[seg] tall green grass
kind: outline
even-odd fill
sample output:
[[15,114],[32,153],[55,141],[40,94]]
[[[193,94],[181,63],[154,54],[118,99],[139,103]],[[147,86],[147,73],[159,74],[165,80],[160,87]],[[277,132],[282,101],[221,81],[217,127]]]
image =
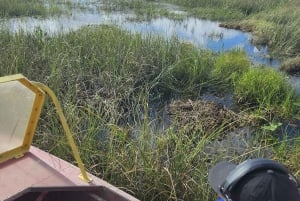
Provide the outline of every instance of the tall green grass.
[[[21,72],[31,80],[42,82],[50,86],[59,97],[84,162],[89,171],[143,200],[195,200],[208,201],[215,200],[216,196],[207,184],[207,172],[214,162],[224,159],[228,159],[238,162],[249,157],[267,156],[276,157],[272,152],[266,156],[264,151],[273,148],[273,144],[261,139],[267,136],[258,129],[256,145],[245,149],[243,153],[232,153],[222,150],[213,150],[212,144],[228,134],[222,125],[215,125],[207,129],[199,129],[193,132],[187,132],[175,121],[167,128],[153,125],[154,120],[149,111],[158,103],[165,106],[165,100],[180,99],[197,99],[207,88],[216,87],[216,75],[221,75],[228,71],[228,77],[237,72],[231,70],[230,58],[235,61],[232,65],[234,69],[247,68],[248,63],[240,52],[225,53],[224,55],[216,55],[206,51],[196,49],[190,44],[181,43],[177,38],[167,40],[157,36],[132,34],[111,26],[87,27],[64,35],[50,36],[38,29],[33,34],[0,32],[0,76]],[[47,99],[39,124],[34,144],[69,161],[74,161],[51,103]],[[243,80],[253,83],[245,78],[253,71],[249,70],[238,74],[234,86],[244,87]],[[293,101],[285,98],[285,90],[280,90],[280,97],[287,102],[269,101],[270,105],[281,106]],[[265,82],[276,87],[286,86],[284,82]],[[262,80],[272,80],[275,75],[266,73]],[[246,86],[254,89],[259,82]],[[260,97],[260,91],[253,91],[254,96]],[[248,100],[247,95],[237,93],[238,97],[243,97]],[[298,163],[294,162],[293,169],[298,168]],[[280,158],[285,164],[289,159]]]
[[3,17],[10,17],[29,16],[45,16],[46,14],[46,8],[44,5],[44,3],[38,0],[31,0],[27,1],[17,0],[1,0],[0,3],[0,16]]
[[30,17],[46,17],[47,15],[60,14],[62,13],[62,9],[59,7],[53,2],[49,2],[49,8],[45,5],[45,1],[41,0],[25,0],[27,1],[19,0],[1,0],[0,3],[0,17],[6,17],[4,18],[15,17],[25,17],[23,16]]
[[210,52],[201,50],[197,50],[192,44],[188,43],[181,43],[175,51],[175,61],[167,68],[163,70],[159,77],[157,85],[156,90],[160,91],[161,95],[163,91],[163,95],[169,97],[173,95],[178,95],[185,96],[185,98],[192,97],[199,97],[202,92],[207,88],[212,85],[214,81],[212,80],[211,75],[211,70],[213,69],[214,61],[214,55]]
[[214,79],[218,81],[220,84],[220,88],[224,89],[230,89],[236,79],[237,79],[249,70],[251,65],[250,62],[245,53],[239,50],[233,50],[233,51],[220,55],[216,60],[214,68],[212,71],[212,75]]
[[293,104],[297,99],[294,89],[290,85],[286,75],[279,73],[272,69],[262,68],[253,68],[248,72],[244,73],[236,83],[234,88],[234,92],[238,102],[240,102],[248,104],[252,107],[256,107],[260,110],[268,112],[271,116],[277,113],[276,117],[284,116],[288,116],[298,111],[298,107]]

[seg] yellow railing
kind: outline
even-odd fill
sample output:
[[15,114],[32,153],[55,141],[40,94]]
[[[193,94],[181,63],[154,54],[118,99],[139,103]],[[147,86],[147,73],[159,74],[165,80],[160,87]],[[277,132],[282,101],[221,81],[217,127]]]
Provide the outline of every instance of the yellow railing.
[[88,176],[85,169],[84,165],[80,157],[77,147],[73,138],[70,130],[65,117],[63,113],[62,109],[56,96],[52,90],[47,86],[41,83],[37,82],[32,82],[33,84],[45,92],[45,93],[49,95],[49,96],[52,100],[56,108],[56,110],[62,125],[66,135],[71,148],[75,159],[78,164],[79,169],[80,167],[81,172],[81,176],[80,176],[83,180],[87,182],[91,182],[91,180]]
[[29,81],[27,78],[20,74],[0,77],[0,163],[4,162],[10,159],[15,158],[22,157],[25,153],[29,151],[44,102],[45,94],[49,95],[53,102],[71,148],[75,159],[81,172],[80,178],[87,182],[91,182],[91,180],[88,176],[83,163],[80,157],[77,147],[73,138],[60,104],[54,92],[47,86],[38,82]]

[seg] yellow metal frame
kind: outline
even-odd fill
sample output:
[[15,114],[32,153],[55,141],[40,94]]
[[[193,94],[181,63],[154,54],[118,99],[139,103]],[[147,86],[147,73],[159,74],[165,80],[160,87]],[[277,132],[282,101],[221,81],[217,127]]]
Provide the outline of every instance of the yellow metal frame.
[[41,112],[45,97],[45,93],[40,89],[34,85],[22,75],[21,74],[17,74],[17,75],[6,76],[4,77],[0,77],[0,83],[3,83],[13,81],[17,81],[19,82],[30,90],[34,93],[35,93],[35,97],[34,101],[33,106],[29,120],[29,122],[27,126],[26,131],[24,134],[23,142],[21,146],[13,148],[13,149],[0,153],[0,163],[3,162],[12,158],[16,158],[20,157],[24,155],[24,153],[28,151],[32,142],[34,134],[38,121]]
[[81,175],[79,177],[83,180],[87,182],[91,182],[92,180],[88,177],[84,167],[84,165],[80,157],[79,152],[75,143],[65,117],[63,113],[62,109],[57,98],[52,90],[47,86],[41,83],[37,82],[32,82],[34,85],[38,87],[44,91],[49,95],[52,100],[54,105],[55,105],[56,109],[58,115],[68,140],[69,144],[71,148],[75,159],[81,171]]
[[64,130],[73,153],[75,159],[81,171],[81,175],[79,177],[83,180],[87,182],[91,182],[92,181],[88,176],[85,170],[84,165],[80,157],[77,147],[73,138],[65,117],[63,113],[62,109],[57,98],[54,93],[50,88],[43,84],[38,82],[32,82],[28,80],[21,74],[8,76],[0,77],[0,83],[8,82],[17,80],[25,86],[36,94],[32,110],[30,117],[29,124],[27,125],[26,134],[25,132],[22,146],[13,149],[2,153],[0,153],[0,163],[7,160],[12,158],[16,158],[20,157],[24,155],[24,153],[28,151],[31,145],[39,117],[41,112],[45,97],[45,93],[49,95],[53,102],[55,106],[60,120]]

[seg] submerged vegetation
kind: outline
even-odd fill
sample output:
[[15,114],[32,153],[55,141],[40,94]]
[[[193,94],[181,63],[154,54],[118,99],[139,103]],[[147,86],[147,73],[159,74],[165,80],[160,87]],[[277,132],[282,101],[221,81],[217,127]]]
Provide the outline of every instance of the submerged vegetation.
[[[267,157],[275,159],[285,164],[299,177],[300,137],[289,136],[287,124],[291,124],[299,127],[300,106],[300,97],[289,83],[286,75],[263,66],[253,66],[243,51],[237,50],[221,53],[216,53],[196,48],[193,44],[181,42],[177,37],[167,39],[153,35],[132,34],[113,26],[89,26],[78,30],[51,36],[39,29],[32,33],[19,32],[13,34],[5,30],[0,31],[0,76],[18,73],[22,73],[31,80],[42,82],[50,86],[59,97],[75,139],[80,148],[81,155],[88,170],[142,200],[190,200],[211,201],[217,199],[207,183],[207,171],[217,161],[227,159],[236,162],[253,157]],[[274,50],[281,47],[284,54],[297,55],[299,51],[297,33],[299,27],[293,25],[300,20],[292,5],[297,0],[271,0],[250,2],[243,0],[224,0],[197,1],[169,0],[167,2],[184,6],[187,14],[221,20],[235,20],[232,25],[243,27],[255,32],[259,38],[258,43],[270,45]],[[34,143],[39,147],[65,159],[74,162],[54,110],[50,102],[46,101]],[[124,1],[103,1],[107,10],[117,10],[132,9],[146,18],[165,15],[179,19],[177,14],[173,15],[155,2],[138,0]],[[230,93],[236,106],[234,111],[220,104],[201,99],[204,93],[212,93],[218,96]],[[38,8],[40,13],[31,11],[15,14],[4,7],[19,1],[14,0],[0,6],[3,16],[43,16],[46,11],[44,7]],[[282,66],[297,65],[298,58]],[[275,15],[271,10],[275,10],[281,14]],[[20,7],[28,9],[21,2]],[[32,0],[32,4],[39,2]]]

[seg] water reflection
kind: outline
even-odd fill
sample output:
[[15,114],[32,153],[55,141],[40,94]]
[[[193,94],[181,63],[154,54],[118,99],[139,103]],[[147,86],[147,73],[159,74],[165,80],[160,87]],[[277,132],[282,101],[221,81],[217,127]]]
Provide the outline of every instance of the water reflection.
[[170,37],[174,35],[178,36],[181,40],[192,43],[199,47],[209,49],[215,52],[220,52],[227,51],[234,48],[238,48],[242,49],[246,52],[253,63],[258,64],[264,64],[273,66],[278,67],[280,63],[278,59],[272,59],[268,58],[268,52],[267,47],[257,47],[251,44],[250,41],[251,35],[237,30],[227,29],[219,26],[219,22],[214,22],[207,20],[203,20],[191,17],[189,17],[181,21],[177,21],[171,20],[167,18],[162,18],[154,19],[148,22],[123,22],[121,26],[126,29],[135,32],[146,33],[153,33],[163,35],[167,37]]
[[12,34],[21,30],[27,32],[32,32],[38,27],[49,34],[65,33],[72,30],[76,30],[84,26],[90,25],[113,24],[117,25],[131,32],[137,32],[145,34],[153,33],[154,34],[159,34],[169,38],[175,34],[181,40],[194,44],[198,47],[209,49],[215,52],[220,52],[227,51],[234,48],[238,48],[242,49],[246,52],[253,63],[270,65],[275,67],[279,67],[279,60],[275,59],[270,59],[268,56],[268,51],[267,47],[255,47],[250,42],[251,35],[237,30],[227,29],[219,26],[219,23],[190,17],[177,21],[162,17],[148,21],[136,22],[129,19],[135,18],[133,14],[115,13],[108,14],[98,9],[91,9],[91,4],[84,12],[81,10],[73,10],[70,16],[53,17],[45,19],[41,19],[28,17],[11,19],[0,22],[2,29],[8,29]]
[[[46,19],[33,18],[29,17],[19,18],[14,18],[6,20],[0,20],[0,27],[14,33],[21,31],[32,33],[38,28],[50,35],[60,34],[79,29],[84,26],[93,25],[113,24],[134,33],[150,34],[148,33],[158,34],[169,38],[175,35],[183,41],[191,43],[201,48],[205,48],[215,52],[220,52],[227,51],[234,48],[239,48],[245,51],[253,63],[258,64],[264,64],[272,66],[277,69],[281,62],[277,59],[270,59],[268,53],[268,47],[256,47],[250,43],[251,34],[235,30],[219,27],[219,23],[190,17],[184,19],[179,21],[172,20],[164,17],[142,22],[131,20],[135,18],[134,14],[122,13],[107,13],[103,11],[99,11],[99,2],[94,0],[94,3],[87,4],[84,10],[72,9],[71,15],[56,17],[50,17]],[[203,95],[201,99],[212,101],[223,104],[229,108],[233,108],[233,99],[232,95],[221,97],[214,96],[208,93]],[[291,83],[295,86],[297,91],[300,92],[300,79],[291,76]],[[157,123],[158,127],[164,128],[166,122],[166,118],[163,114],[161,124]],[[85,3],[85,0],[72,0],[78,3]],[[180,11],[175,12],[180,13]]]

